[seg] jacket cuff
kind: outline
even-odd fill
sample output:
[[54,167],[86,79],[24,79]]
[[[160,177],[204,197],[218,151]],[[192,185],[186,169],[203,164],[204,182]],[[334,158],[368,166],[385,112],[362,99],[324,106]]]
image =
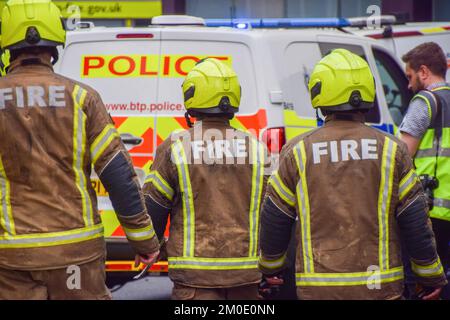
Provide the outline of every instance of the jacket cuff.
[[261,253],[258,263],[258,269],[265,275],[270,275],[268,276],[274,275],[279,273],[285,268],[286,260],[286,253],[274,256],[266,256]]
[[439,258],[432,263],[427,263],[422,261],[418,262],[418,261],[411,260],[411,264],[412,270],[417,277],[417,281],[423,286],[430,287],[441,287],[446,285],[447,281],[445,273],[443,267]]
[[119,216],[118,217],[123,229],[130,244],[133,248],[136,253],[141,254],[150,254],[159,251],[159,242],[154,229],[150,216],[145,212],[131,217]]

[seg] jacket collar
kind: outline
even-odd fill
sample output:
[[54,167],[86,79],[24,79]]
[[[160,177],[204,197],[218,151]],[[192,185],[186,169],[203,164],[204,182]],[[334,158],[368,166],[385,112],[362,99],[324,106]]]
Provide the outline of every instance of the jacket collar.
[[365,122],[365,117],[363,113],[333,113],[333,114],[326,116],[324,126],[327,126],[336,123],[344,121],[349,122],[349,121],[363,123]]
[[16,73],[24,71],[24,70],[29,71],[34,71],[53,72],[53,67],[50,61],[47,60],[45,55],[22,54],[17,58],[11,62],[8,73]]

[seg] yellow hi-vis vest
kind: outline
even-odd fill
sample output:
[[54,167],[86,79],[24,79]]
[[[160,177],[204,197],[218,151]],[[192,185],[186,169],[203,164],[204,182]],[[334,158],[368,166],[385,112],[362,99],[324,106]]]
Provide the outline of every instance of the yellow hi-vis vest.
[[[424,100],[428,107],[431,123],[420,143],[419,148],[415,156],[415,163],[418,175],[428,174],[437,178],[439,182],[438,188],[434,189],[434,207],[430,214],[431,217],[450,221],[450,108],[450,87],[445,86],[432,89],[432,92],[439,98],[441,106],[441,113],[431,118],[437,111],[437,102],[431,94],[423,91],[416,95],[415,98],[420,98]],[[436,129],[442,127],[442,133],[440,138],[436,140]]]

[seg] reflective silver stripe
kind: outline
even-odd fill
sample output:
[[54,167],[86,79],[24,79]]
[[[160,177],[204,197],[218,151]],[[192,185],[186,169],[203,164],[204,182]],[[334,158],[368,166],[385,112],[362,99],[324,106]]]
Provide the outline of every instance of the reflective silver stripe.
[[0,237],[0,245],[11,245],[30,244],[34,244],[38,245],[47,243],[51,245],[57,245],[61,242],[65,242],[79,239],[90,238],[97,235],[100,236],[103,234],[103,228],[104,227],[100,226],[94,229],[86,231],[81,230],[77,232],[70,232],[72,231],[65,232],[61,232],[61,235],[55,234],[47,236],[45,234],[41,234],[34,237],[31,235],[26,236],[26,238],[20,238],[20,236],[12,237],[10,238]]
[[224,261],[221,259],[217,259],[220,261],[204,261],[195,259],[189,260],[176,260],[169,258],[169,267],[179,265],[179,266],[190,265],[200,266],[207,267],[234,267],[251,266],[256,268],[258,260],[256,258],[252,260],[246,260],[238,261],[234,258],[230,258],[230,261]]
[[250,207],[252,210],[250,213],[251,218],[250,221],[250,231],[249,256],[257,256],[258,254],[257,244],[258,230],[258,220],[260,206],[260,202],[262,190],[262,173],[261,171],[263,168],[261,164],[262,160],[260,147],[259,143],[256,139],[252,139],[251,146],[252,144],[253,153],[256,153],[256,161],[253,161],[253,172],[252,176],[254,179],[253,183],[252,192],[254,189],[253,199],[252,197]]
[[169,200],[173,200],[172,199],[174,195],[174,190],[171,188],[169,189],[164,182],[160,179],[158,175],[154,173],[150,173],[147,177],[146,179],[146,183],[151,182],[156,182],[160,188],[164,190],[168,197],[169,195]]
[[389,211],[388,210],[387,205],[390,200],[390,182],[389,182],[391,174],[391,162],[393,154],[393,148],[394,144],[391,139],[386,138],[388,144],[387,151],[385,157],[385,169],[383,173],[384,175],[384,187],[382,195],[381,218],[381,249],[382,254],[381,261],[381,269],[385,270],[389,269],[388,262],[388,246],[387,242],[388,234],[387,228]]
[[104,146],[104,145],[111,136],[116,135],[117,135],[117,132],[115,128],[114,127],[110,127],[107,132],[104,136],[97,144],[95,148],[93,149],[92,154],[92,159],[98,160],[97,159],[98,154],[100,151]]
[[286,254],[285,254],[282,256],[274,260],[269,260],[265,258],[261,257],[260,256],[259,263],[260,265],[266,268],[270,269],[274,269],[282,267],[284,265],[286,258]]
[[417,177],[416,173],[414,171],[409,178],[403,183],[399,186],[399,193],[400,195],[412,184],[416,183]]
[[445,208],[450,209],[450,200],[446,199],[434,198],[433,204],[437,207],[441,207]]
[[85,131],[85,123],[83,120],[83,116],[84,114],[82,110],[81,101],[83,94],[85,90],[78,86],[78,92],[76,96],[76,102],[74,108],[78,109],[76,113],[78,117],[77,119],[78,123],[76,135],[77,150],[76,151],[76,160],[75,165],[79,175],[79,182],[83,200],[84,200],[84,205],[86,209],[87,226],[93,225],[92,209],[90,201],[90,197],[87,191],[86,181],[86,177],[83,168],[83,151],[83,147],[85,147],[85,139],[84,135]]
[[79,86],[79,90],[76,97],[77,104],[81,107],[82,107],[81,104],[81,100],[83,93],[84,90],[80,87]]
[[[129,238],[132,240],[142,240],[149,239],[153,237],[155,233],[153,229],[147,230],[146,231],[134,232],[132,230],[128,229],[124,229],[125,232],[128,238]],[[146,239],[143,239],[144,238]]]
[[427,276],[440,275],[444,271],[442,266],[440,262],[433,268],[428,268],[420,266],[413,264],[411,264],[412,268],[413,272],[420,276]]
[[[302,239],[302,245],[304,253],[305,265],[305,270],[308,274],[312,272],[311,267],[313,264],[312,252],[309,252],[308,224],[309,214],[307,211],[305,192],[303,188],[302,180],[303,178],[300,172],[301,179],[297,185],[297,195],[299,198],[299,206],[301,206],[301,217]],[[303,161],[302,156],[300,149],[300,145],[299,145],[294,149],[296,153],[299,160],[300,171],[303,172],[305,163],[304,165]]]
[[150,174],[149,172],[149,176],[148,174],[145,179],[145,183],[147,183],[152,182],[150,181],[154,178],[155,174],[151,172]]
[[[7,202],[8,201],[7,194],[8,193],[7,186],[6,176],[4,176],[2,170],[0,172],[0,188],[1,196],[0,200],[2,207],[3,218],[5,222],[5,224],[6,232],[11,235],[13,232],[10,219],[9,218],[8,210],[9,210]],[[0,168],[2,167],[1,158],[0,160]]]
[[193,255],[193,248],[194,244],[193,239],[194,235],[192,231],[193,227],[192,223],[192,219],[194,219],[194,212],[191,212],[191,204],[194,201],[190,198],[191,194],[190,185],[190,179],[189,174],[190,173],[186,172],[184,158],[184,150],[181,142],[178,140],[174,145],[175,157],[177,164],[177,168],[181,177],[180,186],[182,191],[183,199],[183,204],[185,209],[186,217],[184,220],[185,225],[184,228],[184,232],[186,233],[185,242],[186,242],[185,247],[184,256],[188,257]]
[[371,277],[375,277],[381,280],[387,280],[391,279],[393,281],[399,280],[398,278],[403,276],[403,270],[384,273],[380,273],[378,274],[374,273],[370,273],[366,275],[360,275],[352,277],[346,276],[341,276],[337,275],[334,277],[321,277],[319,273],[317,276],[307,275],[308,276],[297,275],[296,280],[302,285],[308,285],[308,283],[314,283],[321,282],[327,285],[340,285],[355,285],[355,283],[365,284],[369,281]]
[[[415,158],[435,157],[436,155],[436,149],[434,146],[434,148],[418,150],[415,156]],[[450,157],[450,148],[440,148],[438,155],[440,157]]]
[[174,195],[174,190],[170,188],[167,187],[163,181],[162,182],[158,175],[155,175],[154,180],[157,181],[161,188],[172,198]]
[[276,184],[276,185],[278,189],[283,195],[285,197],[292,203],[288,204],[291,205],[293,202],[295,205],[295,196],[292,195],[286,192],[282,186],[279,180],[279,178],[277,174],[276,174],[272,177],[271,181]]

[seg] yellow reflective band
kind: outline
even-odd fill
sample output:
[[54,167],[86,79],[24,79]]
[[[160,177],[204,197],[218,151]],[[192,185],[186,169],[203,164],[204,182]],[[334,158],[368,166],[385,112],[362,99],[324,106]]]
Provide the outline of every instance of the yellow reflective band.
[[13,248],[35,248],[52,246],[83,242],[97,238],[103,237],[103,224],[92,226],[68,231],[36,234],[32,234],[15,236],[8,236],[8,235],[0,237],[0,248],[4,249]]
[[77,187],[81,195],[82,201],[83,218],[86,226],[91,226],[94,224],[92,203],[89,195],[87,191],[87,179],[84,170],[84,160],[86,144],[86,116],[82,109],[87,93],[87,91],[76,85],[72,94],[74,105],[73,107],[74,111],[73,148],[73,168]]
[[169,269],[186,269],[209,270],[230,270],[253,269],[257,269],[258,257],[228,258],[211,258],[189,257],[168,257]]
[[285,203],[292,207],[296,206],[295,205],[295,196],[293,192],[284,184],[280,177],[278,173],[278,171],[276,171],[271,177],[268,182],[274,189],[280,198],[284,200]]
[[430,103],[426,97],[420,94],[418,94],[413,97],[413,98],[417,97],[420,98],[426,102],[428,109],[428,113],[430,121],[432,118],[432,112]]
[[94,165],[105,150],[113,140],[115,138],[120,138],[120,136],[116,129],[113,125],[109,124],[108,124],[97,137],[94,141],[90,148],[92,161]]
[[186,155],[182,144],[180,140],[178,140],[171,145],[172,155],[172,161],[174,161],[176,165],[178,174],[180,189],[182,196],[183,218],[184,237],[183,246],[183,255],[186,257],[194,257],[195,239],[195,215],[193,197],[191,182],[189,174]]
[[153,225],[147,225],[149,226],[143,228],[137,229],[131,229],[123,227],[124,232],[125,232],[128,239],[134,241],[142,241],[150,239],[155,235],[155,232],[152,226]]
[[156,187],[159,192],[165,196],[168,200],[172,201],[175,192],[174,191],[170,186],[168,182],[156,171],[151,171],[149,175],[147,177],[144,184],[151,183]]
[[432,91],[446,90],[450,90],[450,87],[448,86],[440,86],[442,87],[437,87],[430,90]]
[[448,31],[444,28],[440,27],[430,27],[432,28],[427,28],[419,30],[421,31],[421,32],[426,34],[431,33],[439,33]]
[[296,187],[297,199],[300,215],[301,231],[302,235],[301,237],[303,254],[304,264],[304,270],[308,273],[314,273],[314,267],[311,238],[310,217],[310,208],[306,174],[306,165],[307,161],[306,156],[304,141],[300,141],[298,145],[294,149],[294,155],[299,173],[300,176],[300,180]]
[[261,144],[255,139],[251,137],[252,157],[252,186],[250,203],[249,218],[249,235],[250,239],[249,244],[249,257],[256,257],[258,254],[258,233],[260,208],[262,195],[263,186],[264,170],[264,150]]
[[383,283],[388,283],[404,279],[403,278],[403,267],[396,267],[398,268],[393,268],[387,271],[383,271],[347,273],[296,273],[296,282],[297,286],[352,286],[373,284],[374,282]]
[[401,200],[406,196],[416,183],[418,180],[417,176],[414,169],[411,169],[405,177],[400,181],[399,188],[399,199]]
[[1,225],[5,233],[11,235],[16,235],[14,220],[12,215],[12,211],[10,199],[10,183],[7,177],[5,168],[4,167],[1,156],[0,157],[0,219]]
[[444,274],[444,270],[440,260],[438,257],[438,260],[432,264],[431,265],[423,266],[417,264],[412,261],[411,262],[411,266],[413,271],[417,276],[424,277],[431,277],[440,276]]
[[379,240],[379,264],[382,270],[389,270],[389,215],[392,195],[393,183],[393,176],[395,164],[395,156],[397,148],[397,144],[392,140],[387,137],[385,137],[383,149],[380,186],[379,190],[378,205]]
[[267,269],[278,269],[284,266],[284,265],[286,258],[286,254],[283,254],[282,256],[276,259],[272,260],[269,259],[264,257],[261,255],[259,258],[259,264],[263,267]]

